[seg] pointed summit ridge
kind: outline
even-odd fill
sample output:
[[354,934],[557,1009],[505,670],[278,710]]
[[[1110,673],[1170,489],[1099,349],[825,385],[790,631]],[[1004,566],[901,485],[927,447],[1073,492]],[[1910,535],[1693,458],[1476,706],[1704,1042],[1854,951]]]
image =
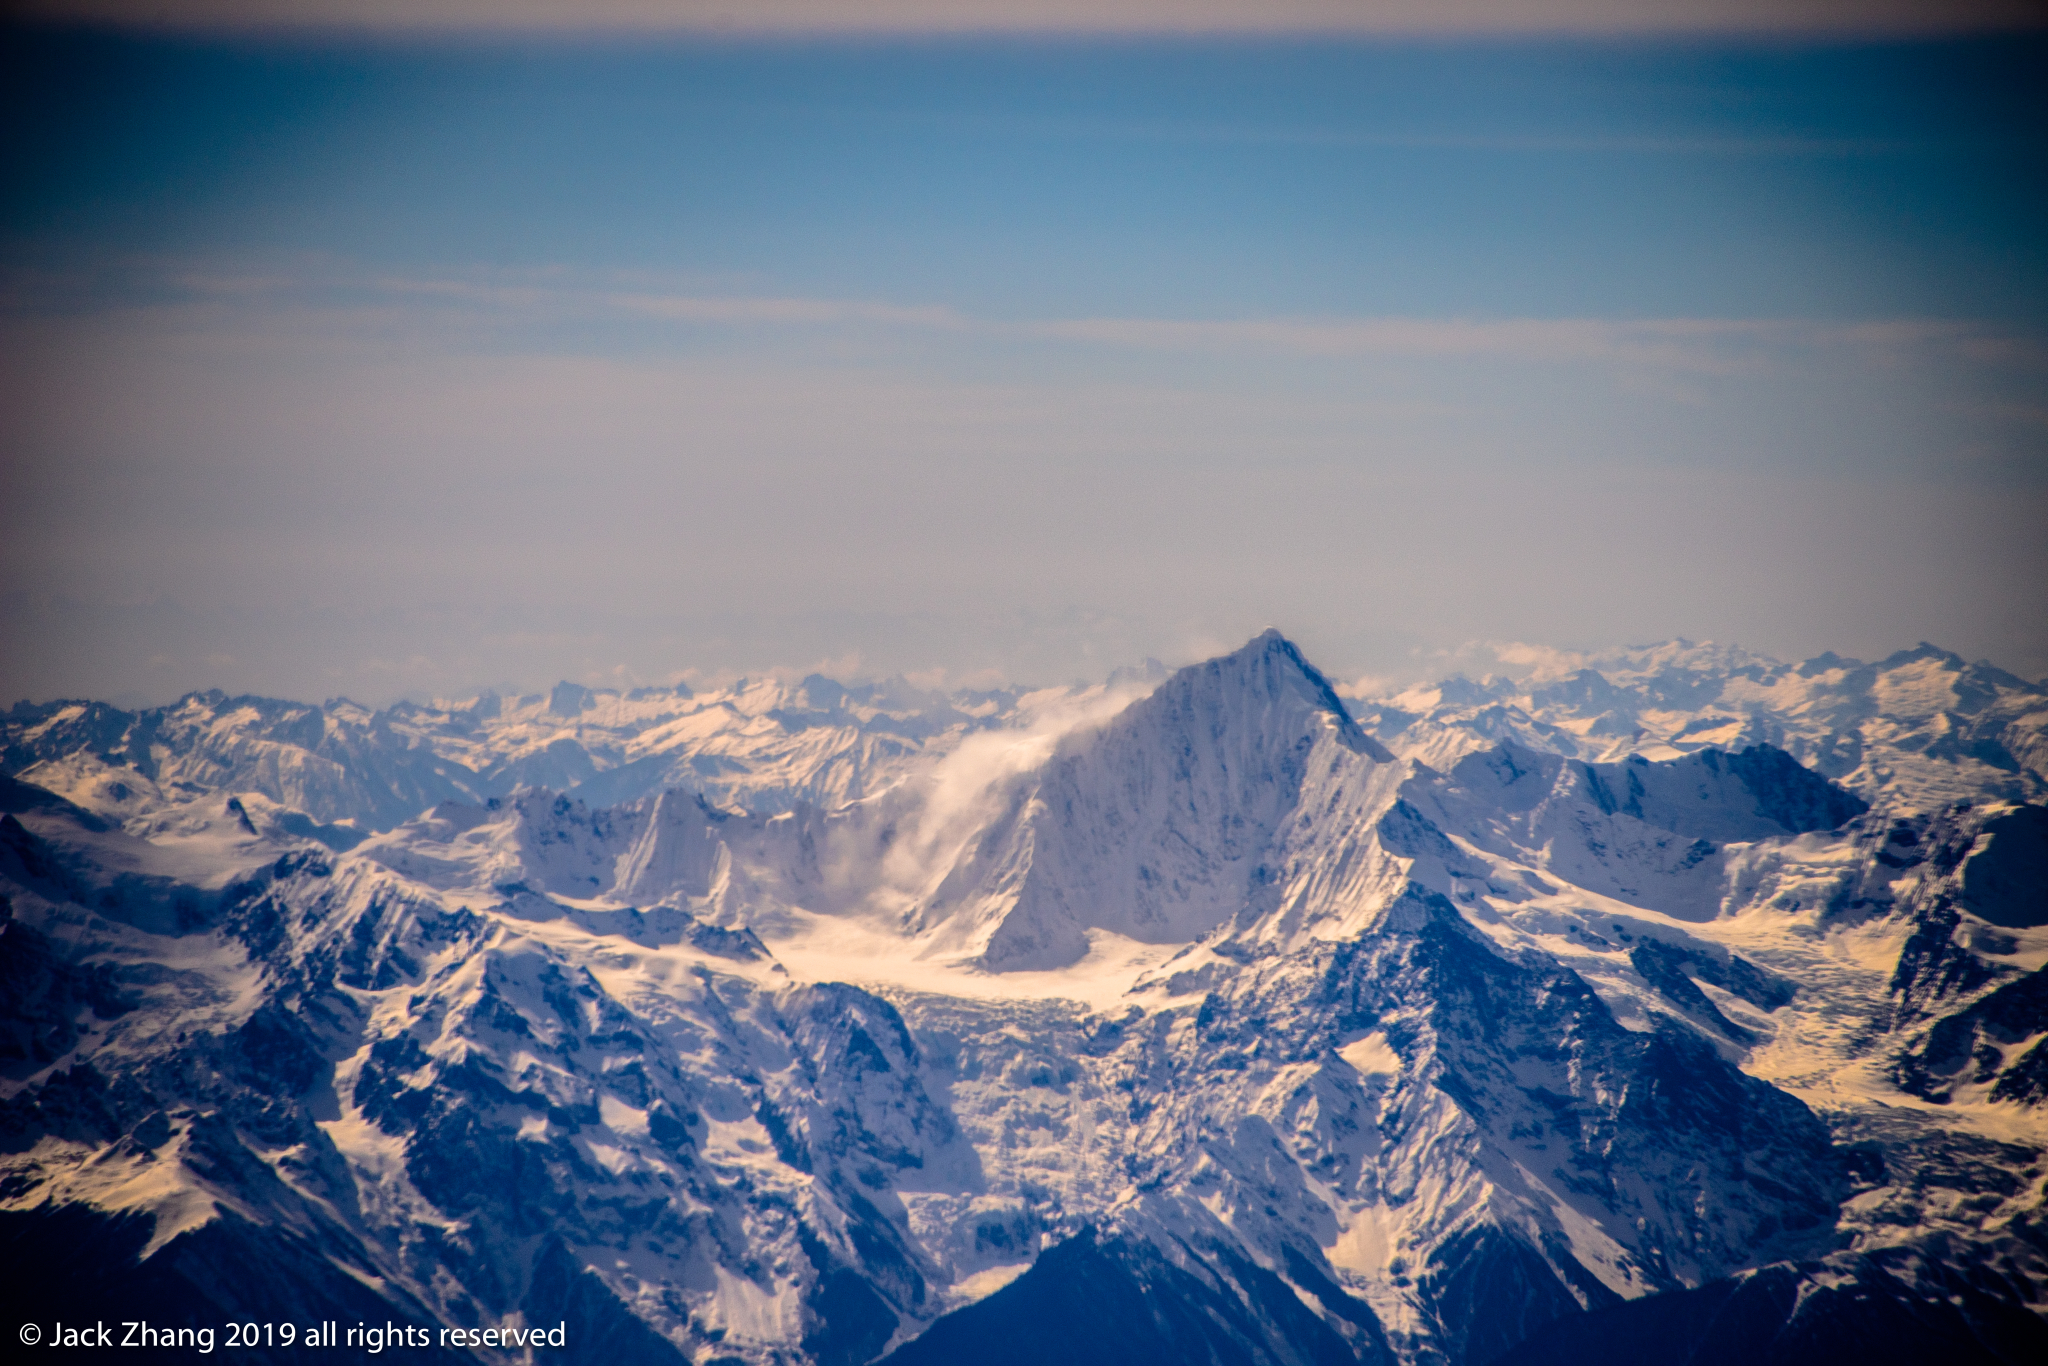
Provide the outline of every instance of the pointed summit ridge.
[[1071,735],[1031,781],[1035,790],[999,839],[981,845],[973,895],[993,923],[982,958],[997,970],[1060,967],[1086,954],[1089,930],[1107,930],[1147,943],[1187,943],[1240,914],[1265,876],[1276,833],[1295,811],[1310,773],[1394,758],[1356,725],[1325,678],[1278,631],[1267,631],[1231,654],[1180,670],[1152,693],[1098,728]]
[[1394,756],[1359,727],[1327,678],[1309,662],[1298,647],[1275,628],[1268,628],[1232,653],[1178,671],[1154,695],[1155,700],[1176,689],[1190,691],[1205,687],[1226,692],[1238,689],[1246,702],[1255,698],[1274,703],[1290,700],[1314,713],[1325,713],[1335,724],[1337,738],[1348,748],[1385,763]]

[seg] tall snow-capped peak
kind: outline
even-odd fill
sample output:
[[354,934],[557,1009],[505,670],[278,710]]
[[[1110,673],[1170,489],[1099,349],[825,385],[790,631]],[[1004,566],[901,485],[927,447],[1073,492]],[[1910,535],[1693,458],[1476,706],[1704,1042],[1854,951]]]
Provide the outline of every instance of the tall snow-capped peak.
[[916,913],[920,929],[947,924],[951,944],[978,949],[987,966],[1001,970],[1057,967],[1086,954],[1089,930],[1105,930],[1145,943],[1183,943],[1213,930],[1241,911],[1265,877],[1271,846],[1314,773],[1393,761],[1392,755],[1358,728],[1329,684],[1282,635],[1270,629],[1234,653],[1180,671],[1110,721],[1066,737],[1048,763],[1014,782],[996,818]]

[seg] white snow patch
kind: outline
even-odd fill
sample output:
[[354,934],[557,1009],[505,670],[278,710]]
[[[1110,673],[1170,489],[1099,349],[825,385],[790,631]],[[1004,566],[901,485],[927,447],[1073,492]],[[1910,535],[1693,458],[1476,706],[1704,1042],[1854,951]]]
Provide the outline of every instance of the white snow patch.
[[722,1266],[716,1266],[717,1288],[715,1312],[730,1336],[762,1343],[785,1343],[795,1341],[799,1335],[801,1318],[799,1301],[793,1287],[770,1293],[752,1281],[735,1275]]
[[951,1287],[950,1298],[961,1306],[978,1301],[999,1291],[1030,1269],[1033,1264],[1027,1261],[990,1267],[966,1277]]
[[1135,1003],[1127,997],[1137,980],[1183,948],[1177,944],[1147,944],[1106,929],[1087,929],[1089,953],[1071,966],[1053,970],[992,973],[965,960],[916,959],[905,954],[902,935],[857,918],[817,916],[794,911],[789,919],[797,928],[790,935],[767,940],[774,954],[797,980],[843,982],[867,988],[888,988],[977,1000],[1072,1000],[1098,1012],[1122,1010]]
[[1379,1205],[1370,1205],[1353,1211],[1332,1245],[1325,1249],[1325,1256],[1331,1265],[1367,1279],[1379,1279],[1384,1276],[1393,1240],[1392,1212]]
[[1398,1075],[1402,1066],[1400,1057],[1390,1046],[1384,1033],[1377,1031],[1338,1049],[1338,1055],[1363,1075]]
[[615,1133],[622,1135],[645,1136],[648,1132],[648,1116],[646,1111],[629,1106],[612,1095],[600,1095],[599,1104],[600,1116],[603,1124]]

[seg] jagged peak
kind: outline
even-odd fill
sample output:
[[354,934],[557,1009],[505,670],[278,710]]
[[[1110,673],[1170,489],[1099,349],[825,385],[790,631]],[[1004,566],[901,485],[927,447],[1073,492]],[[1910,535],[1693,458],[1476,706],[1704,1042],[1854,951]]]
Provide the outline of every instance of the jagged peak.
[[536,806],[546,806],[558,803],[569,803],[579,806],[585,805],[581,799],[567,792],[557,790],[544,784],[518,783],[504,797],[492,797],[485,804],[488,809],[496,810],[508,806],[524,809]]
[[1961,656],[1923,640],[1911,649],[1898,651],[1877,663],[1880,669],[1899,667],[1924,660],[1939,661],[1950,669],[1959,671],[1967,665]]
[[1276,629],[1270,627],[1233,652],[1182,669],[1163,686],[1170,688],[1177,682],[1195,687],[1201,679],[1221,681],[1233,675],[1267,680],[1270,688],[1286,688],[1315,708],[1333,715],[1346,727],[1355,728],[1350,713],[1326,677],[1307,660],[1298,647]]
[[1794,671],[1800,678],[1812,678],[1828,672],[1838,671],[1849,673],[1868,667],[1863,660],[1841,656],[1831,650],[1797,664]]
[[588,709],[594,699],[592,691],[584,686],[564,680],[556,684],[550,692],[548,710],[550,714],[563,717],[574,717]]
[[1154,697],[1162,697],[1179,688],[1189,690],[1204,686],[1228,686],[1233,679],[1252,684],[1271,694],[1288,693],[1311,710],[1334,719],[1340,740],[1348,747],[1385,763],[1393,756],[1359,727],[1327,677],[1306,658],[1300,648],[1275,628],[1269,627],[1234,652],[1182,669],[1162,685]]

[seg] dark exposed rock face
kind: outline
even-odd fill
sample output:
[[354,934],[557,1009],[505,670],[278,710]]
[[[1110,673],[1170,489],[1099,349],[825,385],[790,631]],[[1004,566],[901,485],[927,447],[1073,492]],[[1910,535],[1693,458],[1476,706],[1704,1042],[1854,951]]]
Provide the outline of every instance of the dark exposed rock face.
[[1868,803],[1803,766],[1789,754],[1771,745],[1757,745],[1725,756],[1723,762],[1756,797],[1758,813],[1792,833],[1835,829],[1868,810]]
[[[230,1214],[147,1251],[153,1222],[145,1216],[106,1216],[80,1204],[20,1213],[0,1210],[0,1244],[10,1262],[10,1299],[43,1325],[108,1323],[118,1345],[130,1320],[157,1330],[210,1330],[211,1347],[147,1348],[152,1359],[189,1363],[212,1362],[224,1354],[273,1366],[304,1360],[308,1349],[297,1343],[224,1348],[223,1326],[231,1322],[290,1323],[298,1333],[317,1323],[429,1326],[434,1321],[424,1306],[387,1286],[380,1294],[357,1277],[372,1271],[350,1240],[331,1229],[310,1233],[254,1225]],[[430,1344],[406,1349],[407,1358],[447,1366],[470,1357]]]
[[2048,1352],[2048,1323],[2012,1302],[2008,1287],[1938,1276],[1931,1283],[1912,1283],[1867,1259],[1846,1276],[1836,1268],[1780,1264],[1691,1290],[1671,1292],[1552,1323],[1513,1349],[1491,1359],[1498,1366],[1698,1366],[1713,1362],[1749,1362],[1762,1366],[1916,1366],[1938,1361],[1981,1366],[2022,1366]]
[[1982,843],[1962,864],[1961,906],[1994,925],[2011,928],[2027,928],[2048,924],[2048,807],[2025,805],[1985,822],[1978,836]]
[[2048,1048],[2038,1041],[2007,1060],[2014,1047],[2048,1031],[2048,968],[2011,980],[1968,1005],[1937,1020],[1899,1060],[1894,1072],[1901,1088],[1930,1100],[1946,1101],[1957,1082],[1994,1083],[1991,1098],[2033,1105],[2048,1097]]
[[2046,809],[2029,806],[1985,809],[1963,803],[1921,823],[1901,823],[1889,833],[1877,857],[1885,868],[1917,876],[1904,908],[1913,926],[1891,978],[1889,1001],[1876,1020],[1902,1039],[1892,1047],[1892,1078],[1903,1091],[1946,1104],[1960,1089],[1989,1087],[1989,1098],[2033,1107],[2048,1098],[2048,1050],[2036,1038],[2048,1030],[2048,975],[2022,972],[2009,961],[2017,940],[2005,930],[2028,928],[2046,915],[2037,904],[2048,904],[2048,885],[2032,882]]
[[1395,1360],[1371,1311],[1326,1283],[1320,1316],[1280,1277],[1221,1248],[1205,1255],[1184,1246],[1167,1253],[1147,1243],[1115,1239],[1102,1242],[1090,1228],[1045,1252],[1029,1272],[989,1298],[939,1321],[922,1336],[883,1359],[890,1366],[944,1366],[969,1360],[994,1366],[1032,1366],[1045,1362],[1071,1362],[1079,1366],[1171,1366],[1197,1362],[1257,1363],[1261,1366],[1391,1366]]

